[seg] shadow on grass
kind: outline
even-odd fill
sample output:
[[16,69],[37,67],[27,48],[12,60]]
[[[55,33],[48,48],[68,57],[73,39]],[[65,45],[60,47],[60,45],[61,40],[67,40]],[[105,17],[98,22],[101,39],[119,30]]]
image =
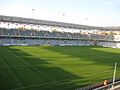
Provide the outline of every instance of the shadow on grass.
[[[113,74],[113,73],[112,69],[113,70],[115,62],[117,62],[118,63],[117,68],[118,69],[119,69],[120,69],[120,49],[116,49],[99,47],[89,46],[91,47],[85,46],[78,47],[74,46],[63,46],[61,47],[58,46],[54,47],[42,47],[42,48],[47,50],[49,51],[53,51],[55,53],[61,53],[63,55],[67,55],[70,57],[68,58],[73,58],[68,60],[70,61],[69,62],[74,60],[75,63],[76,61],[79,62],[75,64],[77,68],[74,69],[82,70],[82,71],[87,73],[88,73],[88,75],[91,73],[95,73],[104,72],[106,70],[111,70],[111,72],[107,73],[104,73],[107,75],[103,76],[105,75],[97,76],[98,75],[94,76],[94,75],[90,77],[95,77],[92,79],[90,79],[92,83],[93,80],[93,83],[98,82],[104,81],[106,79],[111,79]],[[117,73],[116,77],[119,78],[120,72],[119,70],[117,72]],[[81,68],[85,68],[84,69],[84,71],[83,71],[83,69],[79,69]],[[110,50],[114,50],[112,51],[114,52],[110,51]],[[68,67],[70,67],[69,64]],[[109,50],[107,49],[111,49]],[[79,72],[81,73],[83,72]],[[87,82],[89,82],[88,80]]]
[[[0,73],[1,71],[0,78],[0,89],[3,90],[11,90],[9,89],[18,90],[16,89],[25,90],[51,90],[55,89],[60,90],[69,90],[74,88],[78,86],[72,82],[71,78],[84,78],[79,76],[78,76],[71,73],[61,68],[55,66],[50,63],[49,63],[45,60],[39,57],[39,58],[28,53],[22,51],[22,50],[9,47],[0,47],[0,51],[4,51],[5,52],[1,52],[0,61],[2,63],[2,67],[0,67]],[[15,57],[13,58],[11,60],[11,57]],[[14,64],[11,63],[15,62],[14,63]]]
[[[89,46],[90,47],[86,46],[82,46],[78,47],[74,46],[63,46],[61,47],[57,46],[55,47],[43,47],[43,49],[47,49],[47,50],[56,52],[57,53],[61,53],[65,55],[68,55],[72,58],[77,58],[75,57],[79,58],[83,58],[82,59],[87,61],[91,61],[94,63],[92,64],[99,65],[105,65],[113,67],[115,62],[117,62],[119,66],[120,62],[120,49],[116,50],[117,53],[113,53],[111,50],[111,52],[107,52],[103,50],[99,50],[102,49],[104,48],[103,47],[99,47]],[[108,49],[109,48],[105,48],[103,49]],[[97,48],[95,49],[93,48]],[[98,48],[98,51],[97,49]]]
[[[112,71],[114,64],[114,62],[118,62],[118,66],[119,64],[119,62],[120,54],[118,53],[107,52],[98,50],[97,48],[103,48],[101,47],[65,47],[61,47],[55,46],[57,47],[52,47],[44,46],[40,47],[36,46],[38,47],[23,47],[17,48],[11,47],[5,48],[1,51],[5,51],[6,55],[5,55],[4,54],[2,58],[5,60],[3,60],[0,58],[3,64],[4,61],[8,67],[5,66],[4,68],[0,68],[2,72],[6,73],[1,78],[3,81],[2,85],[3,89],[17,88],[23,90],[67,90],[71,90],[75,88],[85,86],[91,84],[89,81],[94,79],[95,82],[100,82],[98,81],[98,77],[96,76],[97,79],[95,80],[95,79],[91,77],[89,77],[93,79],[86,79],[81,73],[88,73],[97,72],[93,69],[99,68],[104,70],[104,68],[99,67],[95,67],[98,65],[103,66],[108,66],[112,68],[110,68]],[[92,69],[90,68],[92,67],[86,67],[91,65],[97,65]],[[28,49],[27,52],[23,50],[26,48]],[[30,53],[30,52],[34,51],[34,54]],[[78,70],[77,75],[76,72],[74,70]],[[38,56],[34,55],[36,54],[40,54]],[[44,51],[38,51],[42,49]],[[69,66],[70,70],[67,69]],[[94,71],[90,71],[90,69],[93,70]],[[10,59],[10,58],[12,58],[11,62]],[[83,67],[85,67],[84,71],[83,68]],[[22,86],[26,86],[27,87],[22,87]],[[7,55],[7,53],[11,55]],[[105,79],[101,78],[103,79],[99,79],[100,80]],[[10,56],[9,57],[6,57],[6,56]],[[33,49],[32,50],[32,51],[29,50]],[[37,52],[35,51],[36,49],[37,51]],[[76,59],[77,61],[77,62],[75,61]],[[55,56],[57,55],[58,57]],[[59,66],[62,65],[64,66]],[[66,69],[63,68],[65,67]],[[13,63],[14,61],[14,65]],[[81,68],[82,66],[82,70]]]

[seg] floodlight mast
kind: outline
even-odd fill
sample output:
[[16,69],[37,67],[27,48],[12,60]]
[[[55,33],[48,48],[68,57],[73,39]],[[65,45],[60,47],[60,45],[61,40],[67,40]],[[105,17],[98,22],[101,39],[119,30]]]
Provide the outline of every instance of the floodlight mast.
[[113,77],[113,81],[112,90],[114,87],[114,85],[116,74],[117,62],[115,62],[114,72]]

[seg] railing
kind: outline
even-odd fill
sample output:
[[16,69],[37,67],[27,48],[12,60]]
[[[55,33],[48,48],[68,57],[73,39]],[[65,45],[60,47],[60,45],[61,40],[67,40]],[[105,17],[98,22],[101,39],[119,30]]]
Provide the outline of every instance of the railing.
[[104,90],[102,89],[107,90],[113,90],[117,88],[120,88],[119,84],[120,86],[120,81],[116,81],[114,84],[112,83],[105,86],[99,87],[92,90]]
[[78,88],[74,90],[115,90],[116,88],[120,88],[120,78],[116,79],[113,85],[112,80],[110,80],[108,81],[108,85],[104,85],[103,82],[94,84],[89,86]]

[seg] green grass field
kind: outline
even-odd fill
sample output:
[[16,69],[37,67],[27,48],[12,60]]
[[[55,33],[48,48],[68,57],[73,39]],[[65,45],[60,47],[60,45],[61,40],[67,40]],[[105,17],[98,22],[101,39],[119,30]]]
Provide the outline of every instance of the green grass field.
[[9,47],[0,47],[0,90],[73,90],[77,88],[82,87],[100,82],[104,81],[106,79],[112,79],[114,64],[116,62],[118,63],[116,77],[120,77],[120,49],[107,48],[90,46],[78,46],[80,47],[72,46],[62,46],[64,47],[56,46],[13,46]]

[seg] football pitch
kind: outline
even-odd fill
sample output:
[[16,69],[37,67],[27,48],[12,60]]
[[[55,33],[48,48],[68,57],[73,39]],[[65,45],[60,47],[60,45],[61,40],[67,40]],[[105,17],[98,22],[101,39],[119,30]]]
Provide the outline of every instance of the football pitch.
[[13,46],[9,47],[0,47],[0,90],[71,90],[100,82],[102,82],[107,79],[112,79],[114,66],[114,63],[117,62],[117,67],[116,78],[120,77],[120,49],[111,48],[107,48],[91,46]]

